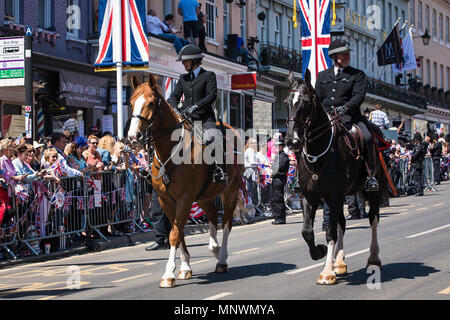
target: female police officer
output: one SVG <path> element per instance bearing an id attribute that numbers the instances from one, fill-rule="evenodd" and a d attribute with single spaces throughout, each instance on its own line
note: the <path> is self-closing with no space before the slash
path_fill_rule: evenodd
<path id="1" fill-rule="evenodd" d="M 366 91 L 366 81 L 364 72 L 349 66 L 350 58 L 349 51 L 351 50 L 346 42 L 338 39 L 333 41 L 330 45 L 328 51 L 329 56 L 333 59 L 334 65 L 326 70 L 319 72 L 315 86 L 316 91 L 320 102 L 326 112 L 333 113 L 335 110 L 349 130 L 353 124 L 357 124 L 363 134 L 366 147 L 365 157 L 370 169 L 369 176 L 366 182 L 365 187 L 366 191 L 378 191 L 379 187 L 377 181 L 372 175 L 375 165 L 375 156 L 373 150 L 372 136 L 367 126 L 368 122 L 361 113 L 360 106 L 364 102 Z"/>
<path id="2" fill-rule="evenodd" d="M 204 70 L 201 66 L 203 55 L 201 49 L 194 45 L 186 45 L 180 51 L 177 61 L 181 61 L 187 73 L 181 76 L 176 86 L 169 99 L 169 103 L 173 108 L 177 108 L 182 95 L 184 94 L 184 100 L 181 107 L 178 109 L 180 113 L 194 121 L 201 121 L 204 130 L 212 129 L 216 129 L 216 121 L 214 112 L 211 105 L 216 101 L 217 95 L 217 86 L 215 73 Z M 227 179 L 226 175 L 222 166 L 215 164 L 216 168 L 213 175 L 213 179 L 214 183 L 225 183 Z M 215 138 L 211 135 L 205 134 L 207 142 L 213 142 Z"/>

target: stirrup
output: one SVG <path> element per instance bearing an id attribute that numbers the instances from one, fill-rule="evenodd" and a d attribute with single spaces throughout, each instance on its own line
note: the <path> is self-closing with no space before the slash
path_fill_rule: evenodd
<path id="1" fill-rule="evenodd" d="M 365 183 L 365 191 L 370 192 L 379 191 L 379 186 L 377 180 L 373 177 L 368 177 Z"/>

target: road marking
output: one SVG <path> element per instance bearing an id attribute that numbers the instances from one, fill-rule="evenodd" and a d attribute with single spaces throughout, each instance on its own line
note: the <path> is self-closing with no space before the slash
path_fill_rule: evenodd
<path id="1" fill-rule="evenodd" d="M 253 248 L 249 249 L 243 250 L 235 252 L 234 253 L 234 254 L 238 254 L 245 253 L 257 250 L 259 250 L 259 248 Z"/>
<path id="2" fill-rule="evenodd" d="M 290 275 L 295 274 L 319 267 L 324 265 L 325 263 L 326 262 L 322 262 L 320 263 L 306 267 L 299 269 L 293 270 L 285 273 Z M 346 255 L 345 254 L 345 258 L 349 258 L 354 256 L 368 252 L 369 252 L 369 248 L 362 250 Z"/>
<path id="3" fill-rule="evenodd" d="M 395 216 L 399 216 L 404 215 L 409 213 L 407 212 L 403 212 L 405 213 L 400 213 Z"/>
<path id="4" fill-rule="evenodd" d="M 145 266 L 149 266 L 157 264 L 154 262 L 150 262 L 148 263 L 144 263 Z"/>
<path id="5" fill-rule="evenodd" d="M 59 296 L 49 296 L 45 297 L 37 299 L 38 300 L 47 300 L 52 299 L 57 297 Z"/>
<path id="6" fill-rule="evenodd" d="M 126 281 L 135 279 L 151 275 L 151 273 L 144 273 L 146 274 L 142 274 L 130 277 L 117 280 L 112 281 L 112 283 L 118 283 Z"/>
<path id="7" fill-rule="evenodd" d="M 224 292 L 220 294 L 219 294 L 203 299 L 204 300 L 214 300 L 219 299 L 221 298 L 232 294 L 232 292 Z"/>
<path id="8" fill-rule="evenodd" d="M 423 235 L 436 231 L 449 227 L 450 227 L 450 224 L 447 224 L 447 225 L 436 228 L 426 231 L 416 234 L 405 237 L 406 238 L 408 239 L 418 237 L 422 235 Z"/>
<path id="9" fill-rule="evenodd" d="M 291 242 L 296 240 L 300 240 L 300 238 L 293 238 L 291 239 L 277 242 L 277 244 L 281 244 Z"/>
<path id="10" fill-rule="evenodd" d="M 364 223 L 359 223 L 357 224 L 346 226 L 346 230 L 351 229 L 349 228 L 354 227 L 362 225 Z"/>
<path id="11" fill-rule="evenodd" d="M 450 287 L 447 288 L 437 293 L 440 294 L 450 294 Z"/>
<path id="12" fill-rule="evenodd" d="M 436 207 L 444 205 L 444 203 L 440 203 L 433 205 L 433 207 Z"/>
<path id="13" fill-rule="evenodd" d="M 420 209 L 416 209 L 416 211 L 421 211 L 429 209 L 427 208 L 418 208 Z"/>
<path id="14" fill-rule="evenodd" d="M 203 259 L 205 260 L 201 260 L 190 263 L 190 265 L 193 265 L 202 263 L 207 262 L 213 260 L 211 259 Z"/>

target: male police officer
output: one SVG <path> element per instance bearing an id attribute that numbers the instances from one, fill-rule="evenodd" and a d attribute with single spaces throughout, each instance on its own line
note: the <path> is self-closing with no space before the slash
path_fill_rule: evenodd
<path id="1" fill-rule="evenodd" d="M 366 191 L 378 191 L 379 187 L 377 181 L 373 176 L 376 158 L 373 149 L 372 135 L 368 129 L 368 122 L 361 113 L 360 106 L 364 101 L 366 93 L 366 81 L 364 72 L 349 66 L 350 58 L 349 51 L 351 50 L 346 42 L 338 39 L 333 41 L 330 45 L 328 51 L 329 56 L 333 59 L 334 65 L 329 69 L 319 72 L 315 87 L 320 102 L 326 112 L 334 114 L 335 110 L 348 129 L 351 129 L 352 124 L 357 124 L 363 134 L 366 147 L 365 154 L 365 159 L 370 169 L 368 173 L 369 177 L 366 181 L 365 186 Z"/>
<path id="2" fill-rule="evenodd" d="M 426 152 L 422 143 L 422 137 L 418 132 L 414 136 L 414 147 L 413 152 L 411 155 L 411 163 L 414 170 L 414 179 L 416 190 L 416 196 L 423 196 L 423 188 L 424 180 L 423 167 L 423 163 L 425 156 Z"/>
<path id="3" fill-rule="evenodd" d="M 284 199 L 284 189 L 287 179 L 287 175 L 289 168 L 290 161 L 288 156 L 283 150 L 285 146 L 284 138 L 280 137 L 278 141 L 275 143 L 275 147 L 278 149 L 272 164 L 272 176 L 273 180 L 272 182 L 271 205 L 272 213 L 274 220 L 271 224 L 286 224 L 286 209 Z"/>
<path id="4" fill-rule="evenodd" d="M 184 94 L 184 100 L 179 110 L 184 116 L 189 118 L 193 121 L 201 121 L 204 130 L 212 129 L 216 128 L 216 121 L 214 112 L 211 105 L 216 101 L 217 95 L 217 86 L 215 73 L 204 70 L 201 66 L 203 55 L 201 49 L 194 45 L 186 45 L 180 51 L 178 61 L 182 61 L 182 63 L 188 73 L 181 76 L 176 86 L 169 99 L 169 103 L 173 108 L 177 108 L 182 95 Z M 216 168 L 213 175 L 213 179 L 214 183 L 222 183 L 226 182 L 227 178 L 223 168 L 216 164 Z M 214 142 L 214 137 L 205 133 L 204 138 L 209 139 L 207 142 Z"/>

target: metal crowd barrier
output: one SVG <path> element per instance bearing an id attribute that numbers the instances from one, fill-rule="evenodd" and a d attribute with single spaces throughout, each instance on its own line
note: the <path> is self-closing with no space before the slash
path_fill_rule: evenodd
<path id="1" fill-rule="evenodd" d="M 40 254 L 41 250 L 39 246 L 39 241 L 52 238 L 59 238 L 59 244 L 53 243 L 61 250 L 65 250 L 67 236 L 85 231 L 86 225 L 86 209 L 81 208 L 76 205 L 78 199 L 84 199 L 86 194 L 84 181 L 79 177 L 61 177 L 59 185 L 55 182 L 45 182 L 39 181 L 28 185 L 29 189 L 29 201 L 18 206 L 17 214 L 19 222 L 19 239 L 29 248 L 32 253 L 36 255 Z"/>
<path id="2" fill-rule="evenodd" d="M 424 160 L 423 164 L 424 168 L 424 190 L 437 191 L 433 186 L 434 182 L 434 170 L 433 161 L 431 157 L 425 157 Z"/>
<path id="3" fill-rule="evenodd" d="M 107 227 L 112 225 L 125 224 L 133 225 L 142 230 L 136 222 L 138 218 L 138 206 L 136 205 L 137 183 L 135 177 L 129 169 L 121 172 L 106 171 L 93 173 L 85 176 L 86 193 L 88 226 L 94 230 L 105 240 L 108 240 L 99 229 L 103 227 Z"/>
<path id="4" fill-rule="evenodd" d="M 5 212 L 3 218 L 1 222 L 0 231 L 0 241 L 2 246 L 5 250 L 14 260 L 18 258 L 16 256 L 9 247 L 17 243 L 18 220 L 16 200 L 14 188 L 12 186 L 8 185 L 7 191 L 10 199 L 9 205 L 11 206 L 11 210 Z"/>
<path id="5" fill-rule="evenodd" d="M 136 205 L 138 213 L 138 225 L 141 230 L 146 231 L 151 225 L 151 208 L 152 188 L 151 183 L 147 182 L 146 178 L 138 174 L 137 179 L 137 184 Z M 150 181 L 151 177 L 148 178 Z"/>

